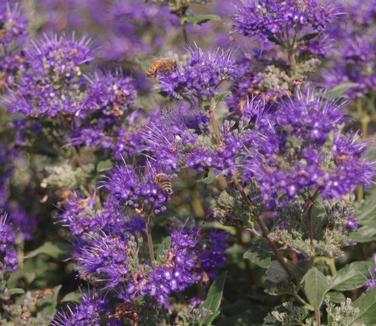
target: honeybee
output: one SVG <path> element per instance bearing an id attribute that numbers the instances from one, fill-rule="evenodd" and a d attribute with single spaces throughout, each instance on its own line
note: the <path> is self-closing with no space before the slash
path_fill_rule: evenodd
<path id="1" fill-rule="evenodd" d="M 161 58 L 154 60 L 151 64 L 147 72 L 147 76 L 150 77 L 156 77 L 158 72 L 168 73 L 176 69 L 176 61 L 170 58 Z"/>
<path id="2" fill-rule="evenodd" d="M 157 173 L 155 177 L 155 182 L 164 192 L 168 194 L 172 194 L 173 190 L 172 189 L 172 184 L 171 177 L 163 173 Z"/>

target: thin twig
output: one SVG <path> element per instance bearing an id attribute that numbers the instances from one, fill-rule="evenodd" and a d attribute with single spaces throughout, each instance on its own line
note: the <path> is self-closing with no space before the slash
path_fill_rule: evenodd
<path id="1" fill-rule="evenodd" d="M 291 276 L 295 279 L 297 279 L 297 277 L 294 271 L 287 263 L 279 250 L 274 242 L 269 236 L 269 231 L 264 222 L 262 218 L 262 216 L 258 216 L 256 220 L 262 232 L 263 237 L 266 239 L 274 254 L 281 265 L 290 276 Z M 250 208 L 252 207 L 252 203 L 246 194 L 244 190 L 240 184 L 236 181 L 235 180 L 235 184 L 242 198 L 244 203 Z"/>

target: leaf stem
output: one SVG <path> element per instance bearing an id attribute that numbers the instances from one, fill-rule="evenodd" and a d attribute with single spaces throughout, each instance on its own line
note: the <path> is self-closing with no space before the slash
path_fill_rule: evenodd
<path id="1" fill-rule="evenodd" d="M 321 326 L 321 316 L 320 309 L 315 309 L 315 314 L 316 326 Z"/>
<path id="2" fill-rule="evenodd" d="M 151 228 L 151 219 L 152 215 L 150 214 L 149 214 L 146 221 L 146 228 L 147 242 L 149 254 L 152 266 L 153 264 L 155 259 L 155 255 L 154 251 L 152 235 Z"/>

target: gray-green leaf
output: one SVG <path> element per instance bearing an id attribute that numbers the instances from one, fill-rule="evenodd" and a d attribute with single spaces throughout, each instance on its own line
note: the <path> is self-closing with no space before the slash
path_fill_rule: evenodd
<path id="1" fill-rule="evenodd" d="M 256 241 L 256 242 L 252 244 L 251 248 L 244 253 L 243 258 L 246 259 L 250 260 L 250 262 L 262 268 L 268 268 L 271 264 L 272 251 L 264 239 L 260 239 Z"/>
<path id="2" fill-rule="evenodd" d="M 309 270 L 305 275 L 302 281 L 304 282 L 304 291 L 309 302 L 315 309 L 319 309 L 321 305 L 326 294 L 330 288 L 330 284 L 326 277 L 315 267 Z"/>
<path id="3" fill-rule="evenodd" d="M 359 309 L 360 309 L 360 313 L 353 319 L 352 320 L 350 325 L 354 325 L 356 323 L 363 323 L 366 325 L 375 325 L 376 321 L 376 288 L 370 290 L 366 293 L 359 297 L 353 304 L 353 306 Z"/>
<path id="4" fill-rule="evenodd" d="M 223 290 L 227 274 L 227 272 L 220 274 L 210 287 L 208 293 L 207 297 L 205 301 L 202 305 L 202 308 L 206 309 L 213 312 L 202 321 L 201 321 L 200 325 L 203 326 L 203 325 L 207 326 L 212 325 L 212 323 L 219 314 L 221 310 L 219 310 L 223 294 Z"/>
<path id="5" fill-rule="evenodd" d="M 369 272 L 370 267 L 372 266 L 372 262 L 362 261 L 354 262 L 340 270 L 336 274 L 332 279 L 331 284 L 331 289 L 338 291 L 346 291 L 356 289 L 364 286 L 367 281 L 367 277 L 366 276 Z"/>
<path id="6" fill-rule="evenodd" d="M 65 255 L 68 251 L 68 246 L 64 244 L 60 243 L 45 242 L 43 245 L 36 249 L 28 253 L 29 254 L 25 256 L 25 259 L 29 259 L 41 254 L 44 254 L 56 259 L 60 257 Z"/>

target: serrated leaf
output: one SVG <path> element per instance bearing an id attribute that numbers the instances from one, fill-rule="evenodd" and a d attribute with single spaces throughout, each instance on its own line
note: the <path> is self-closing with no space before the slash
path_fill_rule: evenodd
<path id="1" fill-rule="evenodd" d="M 167 237 L 165 238 L 164 238 L 160 245 L 159 245 L 156 253 L 156 257 L 158 262 L 161 262 L 166 259 L 167 252 L 168 252 L 171 246 L 171 237 Z"/>
<path id="2" fill-rule="evenodd" d="M 361 226 L 357 231 L 353 232 L 350 233 L 350 239 L 358 243 L 364 243 L 376 241 L 376 228 L 374 228 L 367 226 Z"/>
<path id="3" fill-rule="evenodd" d="M 315 267 L 309 270 L 305 275 L 302 280 L 304 283 L 304 291 L 307 298 L 309 302 L 315 309 L 319 309 L 327 292 L 328 292 L 330 288 L 330 284 L 326 277 Z"/>
<path id="4" fill-rule="evenodd" d="M 267 278 L 267 280 L 273 283 L 280 283 L 286 281 L 288 281 L 289 277 L 289 275 L 287 273 L 278 261 L 274 260 L 275 261 L 272 261 L 269 267 L 266 272 Z"/>
<path id="5" fill-rule="evenodd" d="M 357 217 L 357 221 L 362 225 L 368 225 L 373 222 L 376 223 L 376 193 L 376 188 L 373 188 L 367 195 L 366 199 L 361 208 L 360 213 Z"/>
<path id="6" fill-rule="evenodd" d="M 272 251 L 264 239 L 259 239 L 253 243 L 251 248 L 246 251 L 243 256 L 244 259 L 247 259 L 254 264 L 260 267 L 265 269 L 269 267 L 271 264 Z"/>
<path id="7" fill-rule="evenodd" d="M 98 163 L 97 167 L 97 171 L 100 172 L 105 172 L 111 170 L 113 166 L 113 164 L 111 160 L 105 160 L 107 161 L 102 161 Z"/>
<path id="8" fill-rule="evenodd" d="M 364 286 L 367 281 L 366 275 L 369 274 L 369 270 L 373 264 L 371 262 L 363 261 L 358 262 L 354 262 L 338 271 L 331 281 L 331 289 L 338 291 L 347 291 L 359 288 Z"/>
<path id="9" fill-rule="evenodd" d="M 221 19 L 219 16 L 211 14 L 207 14 L 209 15 L 200 15 L 184 17 L 183 19 L 186 23 L 195 24 L 199 25 L 210 21 L 221 21 Z"/>
<path id="10" fill-rule="evenodd" d="M 56 259 L 67 254 L 68 250 L 68 246 L 64 244 L 60 243 L 45 242 L 42 246 L 28 253 L 25 257 L 25 259 L 29 259 L 41 254 L 44 254 Z"/>
<path id="11" fill-rule="evenodd" d="M 78 292 L 71 292 L 67 294 L 61 299 L 62 304 L 64 302 L 72 302 L 79 303 L 81 299 L 81 294 Z"/>
<path id="12" fill-rule="evenodd" d="M 213 324 L 212 323 L 220 313 L 219 309 L 223 295 L 223 291 L 226 278 L 227 274 L 225 271 L 224 273 L 220 274 L 213 283 L 210 287 L 205 301 L 202 305 L 202 307 L 211 311 L 213 313 L 210 315 L 205 317 L 203 321 L 200 322 L 200 325 L 208 326 Z"/>
<path id="13" fill-rule="evenodd" d="M 366 325 L 375 325 L 376 321 L 376 288 L 374 288 L 359 297 L 353 304 L 354 307 L 360 309 L 360 313 L 356 317 L 352 319 L 350 325 L 354 325 L 356 323 L 363 323 Z"/>
<path id="14" fill-rule="evenodd" d="M 346 298 L 341 292 L 331 291 L 326 295 L 330 298 L 329 299 L 331 302 L 339 304 L 345 301 L 346 299 Z"/>
<path id="15" fill-rule="evenodd" d="M 349 82 L 345 82 L 341 84 L 340 84 L 335 87 L 331 89 L 326 93 L 326 97 L 330 99 L 342 97 L 344 96 L 345 92 L 352 88 L 357 86 L 359 84 Z"/>

